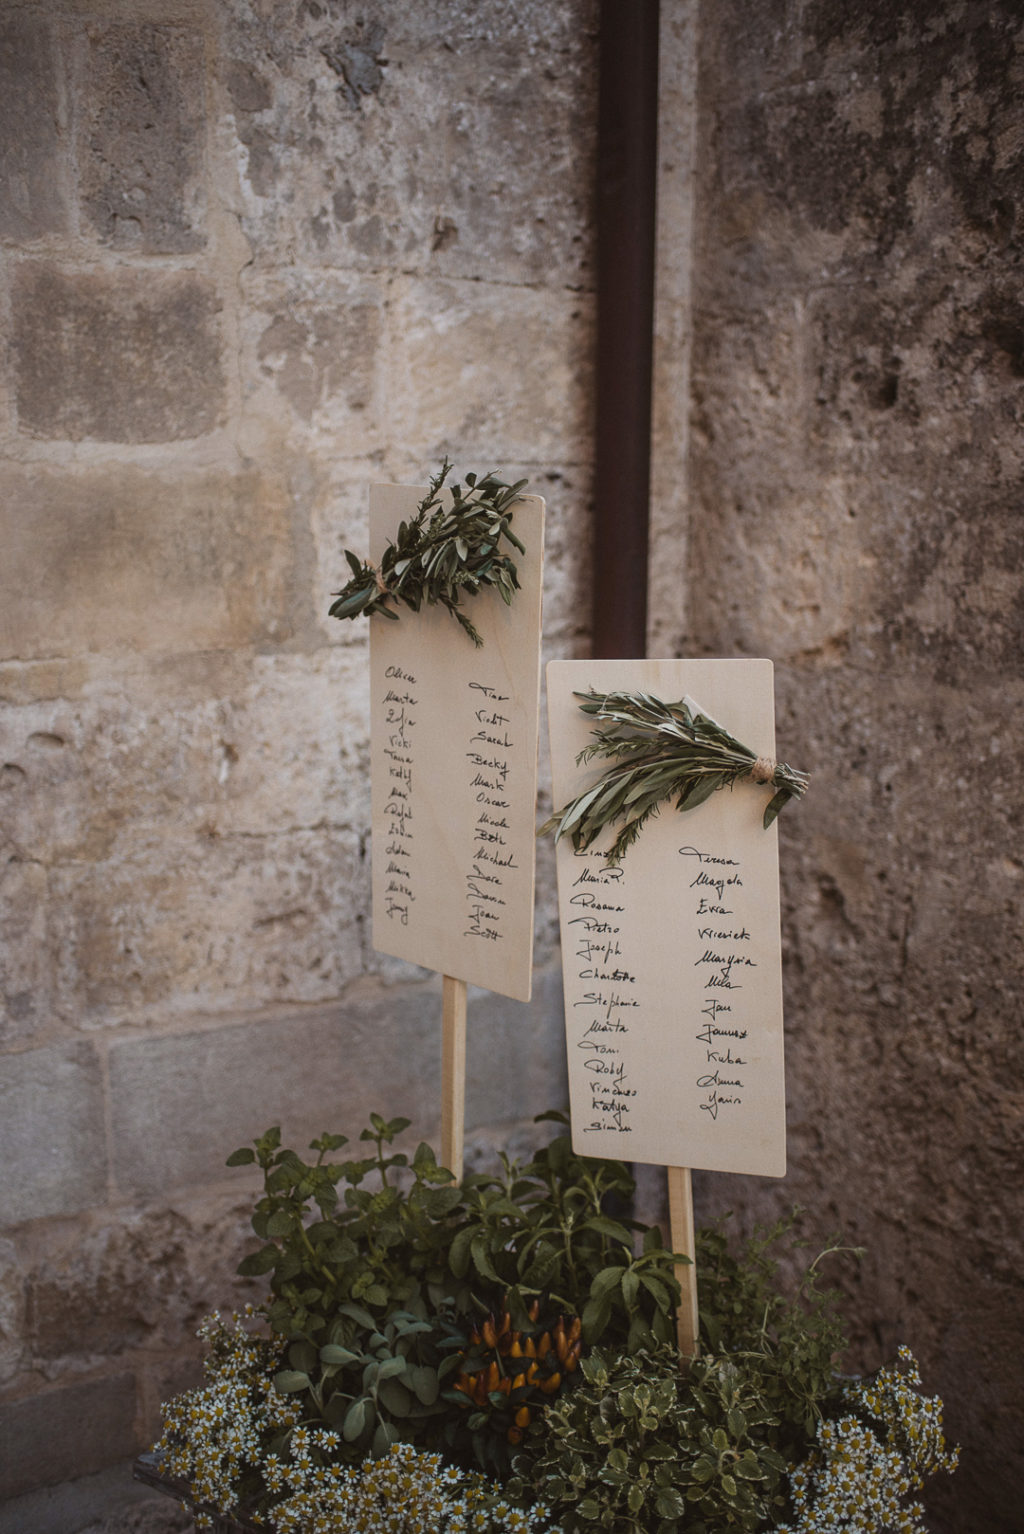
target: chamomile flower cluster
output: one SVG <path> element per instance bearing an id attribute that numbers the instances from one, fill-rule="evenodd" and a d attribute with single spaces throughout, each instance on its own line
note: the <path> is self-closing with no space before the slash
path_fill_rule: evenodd
<path id="1" fill-rule="evenodd" d="M 246 1325 L 258 1312 L 250 1305 L 227 1324 L 217 1312 L 203 1321 L 198 1334 L 208 1343 L 204 1384 L 163 1405 L 164 1431 L 156 1447 L 164 1474 L 187 1485 L 197 1529 L 211 1529 L 217 1515 L 235 1514 L 275 1534 L 551 1534 L 548 1509 L 540 1504 L 525 1510 L 504 1499 L 500 1488 L 479 1474 L 446 1463 L 439 1454 L 418 1451 L 404 1443 L 393 1444 L 384 1457 L 353 1464 L 342 1461 L 342 1436 L 327 1426 L 304 1423 L 296 1396 L 280 1395 L 273 1382 L 284 1350 L 282 1341 L 253 1335 Z"/>
<path id="2" fill-rule="evenodd" d="M 781 1526 L 777 1534 L 905 1534 L 925 1534 L 924 1509 L 912 1496 L 921 1489 L 927 1476 L 956 1469 L 959 1451 L 947 1447 L 943 1432 L 941 1399 L 920 1395 L 921 1378 L 914 1356 L 901 1346 L 897 1363 L 846 1389 L 843 1414 L 819 1425 L 818 1445 L 806 1461 L 791 1473 L 790 1488 L 797 1521 Z"/>
<path id="3" fill-rule="evenodd" d="M 366 1460 L 357 1465 L 321 1462 L 316 1450 L 323 1435 L 298 1429 L 290 1437 L 291 1464 L 279 1471 L 291 1494 L 270 1509 L 267 1518 L 275 1534 L 543 1534 L 558 1534 L 548 1528 L 548 1510 L 540 1504 L 526 1511 L 502 1499 L 499 1491 L 476 1472 L 468 1472 L 446 1463 L 439 1454 L 420 1451 L 405 1443 L 394 1444 L 383 1458 Z"/>
<path id="4" fill-rule="evenodd" d="M 258 1314 L 251 1305 L 240 1314 L 234 1312 L 228 1325 L 217 1311 L 203 1322 L 197 1334 L 207 1342 L 209 1350 L 204 1365 L 206 1383 L 173 1399 L 163 1407 L 164 1432 L 155 1447 L 167 1475 L 188 1484 L 191 1497 L 197 1505 L 225 1514 L 237 1508 L 240 1483 L 259 1474 L 268 1443 L 299 1423 L 301 1412 L 293 1399 L 277 1393 L 273 1376 L 280 1363 L 282 1344 L 277 1340 L 252 1335 L 244 1323 Z M 208 1512 L 196 1511 L 197 1527 L 212 1527 Z"/>

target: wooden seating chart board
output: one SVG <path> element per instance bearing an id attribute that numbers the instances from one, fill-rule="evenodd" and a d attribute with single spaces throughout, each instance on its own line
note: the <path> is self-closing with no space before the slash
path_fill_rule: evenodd
<path id="1" fill-rule="evenodd" d="M 567 834 L 558 842 L 557 865 L 573 1143 L 579 1153 L 690 1168 L 783 1176 L 786 1162 L 777 823 L 764 831 L 761 820 L 771 792 L 744 779 L 683 814 L 668 803 L 648 821 L 618 867 L 607 867 L 603 854 L 611 835 L 578 854 Z M 643 691 L 671 704 L 687 696 L 757 754 L 774 757 L 773 666 L 768 660 L 551 661 L 547 673 L 554 806 L 560 808 L 599 778 L 608 761 L 575 765 L 598 720 L 581 712 L 574 692 Z"/>
<path id="2" fill-rule="evenodd" d="M 370 621 L 373 942 L 378 950 L 525 1002 L 531 995 L 544 504 L 540 497 L 525 496 L 514 504 L 511 527 L 526 547 L 526 556 L 515 555 L 520 588 L 509 607 L 493 589 L 466 600 L 465 609 L 484 641 L 478 649 L 453 616 L 440 606 L 424 606 L 417 614 L 401 607 L 398 622 L 375 615 Z M 375 563 L 426 494 L 426 488 L 380 485 L 371 488 L 370 553 Z"/>

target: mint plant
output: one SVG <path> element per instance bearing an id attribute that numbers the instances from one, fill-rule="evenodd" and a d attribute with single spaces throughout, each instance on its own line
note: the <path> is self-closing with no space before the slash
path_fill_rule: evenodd
<path id="1" fill-rule="evenodd" d="M 602 1337 L 631 1346 L 668 1340 L 679 1287 L 659 1232 L 607 1213 L 609 1202 L 629 1199 L 633 1182 L 622 1163 L 578 1157 L 561 1134 L 523 1166 L 503 1158 L 499 1174 L 471 1174 L 458 1186 L 424 1143 L 410 1159 L 392 1146 L 409 1122 L 375 1115 L 359 1137 L 370 1153 L 357 1159 L 332 1159 L 349 1144 L 345 1136 L 325 1133 L 311 1144 L 312 1162 L 283 1146 L 277 1127 L 229 1157 L 229 1166 L 259 1164 L 265 1181 L 251 1221 L 263 1244 L 242 1261 L 239 1273 L 269 1280 L 267 1319 L 287 1348 L 276 1388 L 298 1401 L 305 1419 L 339 1431 L 339 1454 L 352 1460 L 398 1441 L 441 1446 L 454 1457 L 497 1471 L 507 1470 L 512 1454 L 534 1433 L 547 1400 L 571 1383 L 584 1347 Z M 634 1231 L 642 1235 L 642 1251 L 633 1253 Z"/>

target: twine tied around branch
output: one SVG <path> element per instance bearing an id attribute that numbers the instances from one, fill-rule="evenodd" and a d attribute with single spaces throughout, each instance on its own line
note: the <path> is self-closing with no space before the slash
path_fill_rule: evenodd
<path id="1" fill-rule="evenodd" d="M 578 766 L 596 757 L 614 761 L 601 778 L 550 817 L 537 834 L 570 835 L 576 851 L 586 850 L 607 827 L 621 826 L 605 860 L 611 865 L 617 864 L 649 818 L 669 799 L 680 812 L 695 808 L 716 791 L 746 777 L 761 785 L 770 784 L 777 790 L 763 813 L 763 826 L 767 830 L 789 799 L 803 796 L 809 775 L 755 752 L 740 742 L 689 698 L 668 704 L 648 694 L 619 691 L 602 694 L 592 689 L 587 693 L 576 693 L 582 711 L 596 718 L 592 741 L 576 758 Z"/>

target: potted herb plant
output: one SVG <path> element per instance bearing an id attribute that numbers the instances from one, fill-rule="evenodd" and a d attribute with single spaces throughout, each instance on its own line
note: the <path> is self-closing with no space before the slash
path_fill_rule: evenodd
<path id="1" fill-rule="evenodd" d="M 835 1294 L 821 1288 L 822 1253 L 806 1267 L 795 1294 L 782 1293 L 775 1254 L 784 1231 L 764 1233 L 734 1256 L 719 1229 L 699 1233 L 701 1348 L 683 1367 L 674 1346 L 675 1256 L 658 1231 L 626 1216 L 633 1183 L 622 1163 L 578 1157 L 564 1132 L 522 1166 L 504 1159 L 497 1174 L 472 1173 L 456 1184 L 425 1144 L 410 1157 L 393 1146 L 408 1121 L 374 1116 L 348 1160 L 344 1136 L 323 1135 L 305 1161 L 271 1130 L 229 1158 L 229 1165 L 259 1164 L 264 1183 L 251 1220 L 260 1243 L 239 1270 L 268 1282 L 266 1303 L 231 1319 L 206 1321 L 205 1384 L 167 1403 L 162 1437 L 136 1474 L 185 1500 L 200 1527 L 311 1534 L 585 1531 L 715 1534 L 719 1531 L 920 1530 L 925 1526 L 916 1495 L 927 1476 L 956 1465 L 942 1435 L 941 1402 L 924 1397 L 909 1353 L 869 1380 L 844 1380 L 835 1372 L 844 1341 Z"/>

